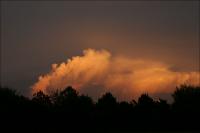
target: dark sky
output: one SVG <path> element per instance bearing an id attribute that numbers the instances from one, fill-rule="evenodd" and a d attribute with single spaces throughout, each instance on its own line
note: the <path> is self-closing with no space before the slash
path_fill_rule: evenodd
<path id="1" fill-rule="evenodd" d="M 51 64 L 65 61 L 66 59 L 76 55 L 81 55 L 82 51 L 87 48 L 102 49 L 106 49 L 115 54 L 119 54 L 137 58 L 146 58 L 161 61 L 171 65 L 175 71 L 198 71 L 199 65 L 199 5 L 198 1 L 192 1 L 182 2 L 178 1 L 174 2 L 170 1 L 140 2 L 135 1 L 131 2 L 113 2 L 115 1 L 105 2 L 58 2 L 54 1 L 50 2 L 5 2 L 1 1 L 1 67 L 2 85 L 18 89 L 21 93 L 25 94 L 30 91 L 30 87 L 37 79 L 39 75 L 49 72 Z"/>

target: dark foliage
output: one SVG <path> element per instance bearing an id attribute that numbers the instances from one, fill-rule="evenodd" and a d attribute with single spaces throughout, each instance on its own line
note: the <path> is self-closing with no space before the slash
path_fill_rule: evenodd
<path id="1" fill-rule="evenodd" d="M 2 127 L 11 126 L 15 126 L 20 129 L 24 129 L 28 128 L 32 130 L 56 131 L 61 130 L 86 131 L 132 131 L 174 131 L 178 130 L 180 131 L 187 130 L 192 131 L 197 130 L 199 132 L 200 128 L 197 121 L 200 119 L 200 87 L 183 85 L 176 88 L 176 90 L 172 95 L 175 101 L 171 104 L 168 104 L 166 100 L 160 99 L 155 101 L 147 94 L 143 94 L 139 97 L 137 103 L 134 99 L 130 102 L 123 101 L 118 103 L 117 99 L 110 93 L 107 93 L 100 97 L 96 103 L 88 96 L 79 94 L 76 90 L 71 87 L 68 87 L 62 91 L 57 91 L 49 95 L 45 94 L 41 91 L 40 91 L 33 95 L 32 99 L 27 98 L 18 94 L 14 90 L 6 88 L 0 88 L 0 105 L 1 121 L 3 122 Z"/>
<path id="2" fill-rule="evenodd" d="M 173 95 L 172 95 L 174 99 L 173 107 L 177 109 L 178 110 L 196 111 L 200 111 L 199 108 L 200 110 L 200 87 L 196 87 L 184 85 L 179 86 L 181 87 L 177 87 L 177 88 Z M 199 103 L 199 107 L 198 105 Z"/>

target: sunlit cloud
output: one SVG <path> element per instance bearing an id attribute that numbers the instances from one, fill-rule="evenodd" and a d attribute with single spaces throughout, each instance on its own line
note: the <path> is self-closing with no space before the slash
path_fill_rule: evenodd
<path id="1" fill-rule="evenodd" d="M 98 86 L 102 87 L 102 91 L 108 91 L 116 94 L 119 99 L 130 99 L 138 97 L 142 93 L 148 93 L 152 94 L 161 93 L 169 93 L 174 91 L 175 87 L 181 84 L 185 84 L 198 85 L 200 81 L 199 72 L 182 72 L 174 71 L 170 69 L 171 66 L 161 62 L 144 59 L 138 59 L 130 58 L 123 56 L 112 55 L 111 53 L 106 50 L 101 50 L 87 49 L 83 51 L 83 56 L 75 56 L 65 62 L 58 64 L 52 64 L 52 70 L 47 74 L 40 76 L 38 80 L 35 84 L 31 86 L 32 90 L 32 94 L 40 90 L 46 93 L 48 93 L 57 89 L 61 90 L 68 86 L 72 86 L 79 91 L 84 93 L 84 88 L 86 87 L 93 92 L 95 88 L 94 86 Z M 97 94 L 98 97 L 102 94 Z"/>

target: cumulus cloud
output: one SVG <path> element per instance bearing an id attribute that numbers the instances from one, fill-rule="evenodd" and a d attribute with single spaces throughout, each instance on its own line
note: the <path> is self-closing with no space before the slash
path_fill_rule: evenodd
<path id="1" fill-rule="evenodd" d="M 48 93 L 57 89 L 63 89 L 68 86 L 72 86 L 79 91 L 83 93 L 89 93 L 93 96 L 99 97 L 102 93 L 110 91 L 122 100 L 126 99 L 130 99 L 138 97 L 142 93 L 148 93 L 152 94 L 159 93 L 169 93 L 174 91 L 175 87 L 181 84 L 186 84 L 199 85 L 200 79 L 199 72 L 185 72 L 171 71 L 170 66 L 161 62 L 154 61 L 141 59 L 135 59 L 122 56 L 112 56 L 110 52 L 103 50 L 85 49 L 82 56 L 76 56 L 60 64 L 52 64 L 52 70 L 47 74 L 39 77 L 38 81 L 33 85 L 31 86 L 32 90 L 32 94 L 40 90 L 45 91 L 43 92 Z"/>

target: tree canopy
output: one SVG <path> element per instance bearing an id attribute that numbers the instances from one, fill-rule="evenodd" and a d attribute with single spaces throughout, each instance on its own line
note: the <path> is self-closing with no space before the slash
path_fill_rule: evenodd
<path id="1" fill-rule="evenodd" d="M 174 100 L 172 104 L 170 104 L 164 99 L 155 100 L 147 94 L 142 94 L 137 100 L 127 101 L 117 101 L 117 98 L 112 95 L 112 93 L 108 92 L 102 95 L 97 102 L 94 102 L 91 97 L 78 93 L 75 89 L 70 86 L 61 91 L 56 91 L 49 95 L 41 91 L 35 93 L 31 99 L 18 94 L 15 90 L 7 88 L 0 88 L 0 113 L 4 114 L 5 120 L 17 120 L 21 119 L 31 123 L 34 121 L 41 124 L 51 125 L 57 129 L 63 128 L 66 126 L 70 129 L 79 130 L 73 127 L 79 127 L 82 129 L 88 129 L 109 130 L 113 131 L 118 130 L 126 131 L 145 130 L 155 131 L 156 130 L 182 130 L 186 129 L 195 130 L 200 130 L 199 126 L 195 121 L 200 119 L 200 86 L 181 85 L 171 94 Z M 51 129 L 53 127 L 45 126 L 38 126 L 38 128 L 48 129 L 47 127 Z"/>

